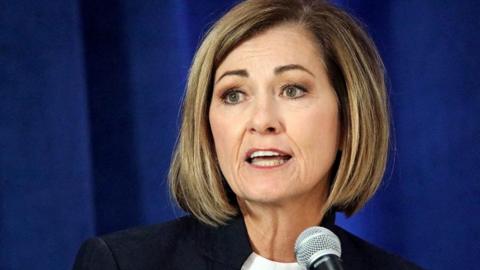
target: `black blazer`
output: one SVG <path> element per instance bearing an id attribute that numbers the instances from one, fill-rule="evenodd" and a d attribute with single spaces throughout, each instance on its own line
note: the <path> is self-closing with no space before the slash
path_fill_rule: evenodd
<path id="1" fill-rule="evenodd" d="M 183 269 L 212 270 L 240 269 L 252 251 L 250 246 L 246 229 L 243 219 L 239 217 L 231 220 L 227 225 L 216 228 L 202 224 L 189 215 L 170 222 L 146 227 L 131 229 L 88 240 L 82 245 L 77 255 L 73 270 L 163 270 Z M 334 224 L 334 214 L 324 219 L 323 226 L 333 231 L 341 240 L 343 266 L 345 270 L 356 269 L 386 269 L 390 270 L 401 269 L 421 269 L 413 264 L 406 261 L 395 255 L 389 254 L 344 230 Z"/>

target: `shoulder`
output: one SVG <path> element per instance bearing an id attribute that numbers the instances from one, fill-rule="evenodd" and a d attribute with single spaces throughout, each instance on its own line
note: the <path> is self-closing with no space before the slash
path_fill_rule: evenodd
<path id="1" fill-rule="evenodd" d="M 345 269 L 371 269 L 412 270 L 423 269 L 416 265 L 396 255 L 390 253 L 377 247 L 370 243 L 337 226 L 333 226 L 333 231 L 340 239 L 342 247 L 342 258 Z"/>
<path id="2" fill-rule="evenodd" d="M 195 244 L 194 237 L 196 228 L 203 225 L 190 216 L 186 216 L 175 220 L 160 224 L 129 229 L 90 239 L 85 242 L 80 249 L 77 255 L 74 268 L 75 270 L 112 269 L 152 269 L 161 265 L 166 269 L 175 269 L 179 266 L 186 266 L 179 257 L 188 256 L 195 261 Z M 168 265 L 175 265 L 175 268 Z"/>
<path id="3" fill-rule="evenodd" d="M 118 252 L 126 248 L 130 252 L 140 251 L 145 254 L 145 247 L 156 248 L 157 251 L 163 248 L 172 248 L 172 247 L 192 242 L 192 232 L 199 224 L 195 219 L 189 216 L 185 216 L 175 220 L 159 224 L 128 229 L 99 237 L 111 248 Z"/>

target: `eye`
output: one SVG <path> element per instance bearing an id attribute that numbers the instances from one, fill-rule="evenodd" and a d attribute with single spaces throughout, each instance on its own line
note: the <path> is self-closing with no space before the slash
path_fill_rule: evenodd
<path id="1" fill-rule="evenodd" d="M 299 85 L 291 84 L 290 84 L 283 87 L 282 88 L 282 95 L 289 98 L 294 99 L 299 98 L 305 95 L 307 91 L 305 88 Z"/>
<path id="2" fill-rule="evenodd" d="M 237 104 L 241 102 L 245 99 L 245 94 L 239 90 L 228 90 L 221 96 L 222 100 L 225 104 L 229 104 L 232 105 Z"/>

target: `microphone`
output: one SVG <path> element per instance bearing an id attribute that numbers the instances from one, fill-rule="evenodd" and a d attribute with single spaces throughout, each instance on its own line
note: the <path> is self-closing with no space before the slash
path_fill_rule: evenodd
<path id="1" fill-rule="evenodd" d="M 341 257 L 341 247 L 339 238 L 331 231 L 323 227 L 316 226 L 308 228 L 301 233 L 297 239 L 295 245 L 295 255 L 298 263 L 303 266 L 308 270 L 343 270 L 340 257 Z"/>

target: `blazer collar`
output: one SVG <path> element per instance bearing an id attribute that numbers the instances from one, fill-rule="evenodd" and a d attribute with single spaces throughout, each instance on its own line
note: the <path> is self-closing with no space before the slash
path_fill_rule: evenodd
<path id="1" fill-rule="evenodd" d="M 210 259 L 225 266 L 230 266 L 236 269 L 241 269 L 243 264 L 252 252 L 245 224 L 241 216 L 237 216 L 233 218 L 225 225 L 217 227 L 213 227 L 206 225 L 202 225 L 197 232 L 197 245 L 201 253 Z"/>
<path id="2" fill-rule="evenodd" d="M 202 224 L 196 232 L 197 246 L 202 254 L 213 261 L 219 263 L 224 266 L 229 266 L 235 269 L 240 269 L 252 252 L 252 250 L 243 218 L 239 215 L 230 220 L 226 225 L 215 227 Z M 334 226 L 335 220 L 335 212 L 331 211 L 325 215 L 321 224 L 320 225 L 330 229 Z"/>

